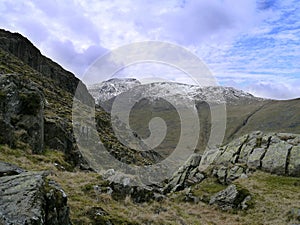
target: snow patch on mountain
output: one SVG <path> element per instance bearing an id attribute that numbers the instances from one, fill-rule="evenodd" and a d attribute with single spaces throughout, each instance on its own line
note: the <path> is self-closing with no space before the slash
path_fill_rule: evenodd
<path id="1" fill-rule="evenodd" d="M 135 95 L 138 93 L 141 95 L 144 95 L 153 100 L 160 98 L 164 98 L 166 99 L 171 98 L 176 99 L 176 102 L 182 102 L 186 100 L 204 101 L 208 102 L 221 103 L 229 103 L 233 104 L 239 101 L 245 101 L 250 102 L 263 100 L 263 99 L 255 97 L 251 94 L 231 87 L 214 86 L 202 87 L 195 85 L 184 84 L 180 83 L 168 82 L 161 82 L 146 84 L 142 85 L 141 82 L 136 79 L 132 78 L 120 79 L 117 78 L 102 82 L 99 84 L 95 84 L 89 87 L 90 94 L 95 98 L 96 102 L 100 104 L 122 93 L 130 91 Z"/>
<path id="2" fill-rule="evenodd" d="M 114 78 L 109 80 L 101 82 L 101 83 L 88 86 L 88 89 L 90 93 L 94 98 L 97 102 L 95 103 L 104 102 L 110 99 L 139 85 L 141 85 L 140 81 L 136 79 L 132 78 L 126 78 L 122 79 L 116 78 Z"/>

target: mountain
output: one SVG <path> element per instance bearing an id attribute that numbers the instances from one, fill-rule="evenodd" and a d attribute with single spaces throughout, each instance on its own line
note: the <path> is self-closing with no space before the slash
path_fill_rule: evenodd
<path id="1" fill-rule="evenodd" d="M 11 54 L 27 65 L 31 68 L 40 73 L 43 77 L 51 79 L 57 86 L 73 94 L 74 94 L 76 89 L 79 82 L 79 79 L 70 72 L 65 70 L 58 64 L 54 62 L 50 59 L 42 55 L 39 49 L 34 46 L 28 39 L 17 33 L 12 33 L 6 30 L 0 29 L 0 48 L 1 50 Z M 11 72 L 17 72 L 12 69 Z"/>
<path id="2" fill-rule="evenodd" d="M 171 82 L 159 82 L 148 84 L 142 85 L 141 82 L 134 78 L 126 78 L 122 79 L 118 78 L 114 78 L 106 81 L 88 86 L 89 91 L 96 101 L 96 103 L 100 104 L 105 102 L 115 97 L 120 94 L 128 91 L 132 91 L 142 93 L 147 96 L 150 96 L 150 98 L 155 99 L 160 97 L 171 98 L 180 101 L 187 99 L 198 101 L 206 101 L 219 103 L 224 102 L 233 104 L 242 101 L 249 101 L 247 102 L 256 101 L 261 101 L 265 99 L 255 97 L 250 94 L 240 90 L 235 89 L 231 87 L 223 87 L 219 86 L 213 87 L 202 87 L 195 85 L 191 85 L 179 83 Z"/>
<path id="3" fill-rule="evenodd" d="M 158 83 L 143 85 L 135 79 L 118 80 L 114 78 L 99 85 L 92 86 L 94 92 L 102 101 L 97 105 L 84 84 L 72 74 L 45 56 L 24 37 L 19 34 L 0 30 L 0 201 L 0 224 L 7 224 L 33 225 L 38 224 L 59 225 L 82 224 L 228 224 L 299 224 L 300 148 L 299 121 L 299 99 L 280 101 L 257 98 L 247 93 L 230 88 L 201 87 L 174 83 Z M 181 118 L 178 111 L 189 112 L 187 106 L 195 100 L 201 130 L 196 151 L 189 154 L 187 160 L 177 164 L 175 172 L 164 176 L 175 162 L 170 160 L 165 167 L 157 164 L 173 151 L 181 136 Z M 227 112 L 227 126 L 223 146 L 215 146 L 204 152 L 204 146 L 210 134 L 211 122 L 211 110 L 218 104 L 226 104 Z M 143 141 L 149 137 L 152 118 L 159 117 L 165 121 L 166 128 L 166 136 L 162 143 L 153 149 Z M 134 103 L 129 115 L 130 119 L 130 127 L 123 123 L 116 117 L 110 114 L 112 103 L 116 100 L 120 100 L 122 104 Z M 100 150 L 103 146 L 116 160 L 102 157 Z M 249 132 L 256 129 L 275 131 L 276 132 Z M 104 163 L 109 166 L 109 170 L 99 171 Z M 187 118 L 190 125 L 195 127 L 193 118 Z M 82 114 L 77 117 L 72 113 L 79 109 Z M 91 111 L 95 113 L 87 118 L 84 113 Z M 122 113 L 126 108 L 117 108 L 117 112 Z M 115 168 L 116 162 L 125 168 Z M 190 147 L 181 148 L 185 154 Z M 162 180 L 157 183 L 156 178 L 162 176 Z M 79 93 L 75 90 L 78 85 L 81 89 Z M 141 100 L 135 103 L 134 97 Z M 90 127 L 96 128 L 90 133 Z M 147 170 L 153 166 L 156 170 Z M 148 151 L 137 151 L 141 148 Z M 79 130 L 80 136 L 75 135 Z M 161 120 L 155 121 L 163 124 Z"/>
<path id="4" fill-rule="evenodd" d="M 110 79 L 101 83 L 88 86 L 89 91 L 96 101 L 97 102 L 101 101 L 102 102 L 106 101 L 112 98 L 137 86 L 141 84 L 139 81 L 133 78 L 127 78 L 122 79 L 114 78 L 115 79 Z"/>
<path id="5" fill-rule="evenodd" d="M 86 164 L 85 158 L 79 150 L 73 133 L 72 116 L 73 99 L 77 87 L 80 86 L 79 90 L 76 94 L 85 105 L 94 106 L 94 100 L 87 90 L 86 86 L 70 72 L 65 70 L 59 65 L 41 54 L 40 52 L 28 39 L 17 33 L 13 33 L 4 30 L 0 30 L 0 82 L 1 86 L 0 95 L 0 123 L 2 128 L 0 131 L 0 144 L 7 144 L 12 147 L 18 147 L 29 148 L 35 153 L 42 153 L 47 149 L 59 150 L 65 153 L 67 159 L 75 168 Z M 128 162 L 145 163 L 150 163 L 154 155 L 147 156 L 147 153 L 142 157 L 140 153 L 125 146 L 117 140 L 110 125 L 110 117 L 98 106 L 95 113 L 99 135 L 106 147 L 113 144 L 114 148 L 109 147 L 111 154 L 118 158 Z M 101 129 L 103 123 L 106 125 L 106 129 Z M 36 110 L 31 110 L 32 106 Z"/>
<path id="6" fill-rule="evenodd" d="M 259 98 L 243 91 L 228 87 L 201 87 L 194 85 L 183 84 L 170 82 L 161 82 L 143 85 L 137 80 L 132 78 L 130 79 L 112 79 L 99 84 L 94 84 L 89 90 L 92 96 L 96 99 L 96 103 L 102 106 L 106 111 L 110 112 L 113 103 L 117 96 L 126 96 L 129 100 L 133 97 L 140 100 L 134 104 L 130 116 L 130 124 L 132 129 L 143 138 L 147 138 L 150 135 L 148 125 L 151 119 L 157 116 L 163 118 L 168 126 L 169 130 L 165 139 L 156 149 L 160 153 L 168 155 L 173 148 L 177 145 L 180 135 L 181 124 L 176 107 L 192 103 L 189 101 L 194 101 L 196 105 L 200 122 L 200 131 L 199 140 L 196 151 L 203 152 L 209 137 L 211 128 L 211 108 L 215 104 L 220 104 L 224 103 L 226 106 L 226 130 L 223 143 L 225 144 L 236 138 L 253 131 L 259 130 L 267 132 L 279 132 L 300 133 L 300 99 L 288 100 L 275 100 Z"/>

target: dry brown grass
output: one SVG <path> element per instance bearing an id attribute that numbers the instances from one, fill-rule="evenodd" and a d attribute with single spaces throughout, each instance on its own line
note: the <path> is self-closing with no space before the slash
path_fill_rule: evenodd
<path id="1" fill-rule="evenodd" d="M 43 155 L 33 155 L 29 152 L 18 150 L 13 150 L 4 146 L 0 146 L 0 160 L 13 163 L 29 170 L 51 170 L 53 174 L 48 177 L 59 183 L 68 195 L 68 203 L 70 207 L 71 218 L 74 224 L 97 224 L 89 213 L 93 207 L 100 207 L 110 214 L 102 220 L 109 220 L 116 224 L 193 224 L 198 225 L 205 224 L 222 224 L 226 225 L 245 224 L 268 224 L 277 225 L 299 223 L 299 221 L 288 221 L 288 212 L 293 208 L 300 208 L 300 178 L 294 178 L 277 176 L 257 171 L 247 179 L 240 179 L 235 182 L 240 186 L 249 190 L 253 197 L 254 201 L 254 206 L 246 211 L 237 211 L 225 212 L 220 210 L 215 207 L 202 202 L 196 204 L 183 201 L 184 191 L 169 195 L 164 201 L 137 204 L 132 202 L 130 198 L 127 198 L 123 201 L 117 201 L 113 199 L 106 192 L 105 188 L 108 184 L 97 173 L 77 171 L 73 172 L 63 171 L 53 164 L 59 162 L 59 164 L 67 166 L 62 153 L 50 151 Z M 192 192 L 198 196 L 209 195 L 223 188 L 218 183 L 217 185 L 213 179 L 192 188 Z M 94 190 L 95 185 L 102 187 L 102 191 Z M 100 224 L 98 217 L 98 224 Z"/>

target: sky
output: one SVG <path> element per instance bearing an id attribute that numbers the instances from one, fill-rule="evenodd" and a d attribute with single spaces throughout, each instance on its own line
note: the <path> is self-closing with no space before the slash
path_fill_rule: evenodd
<path id="1" fill-rule="evenodd" d="M 221 85 L 230 86 L 247 91 L 257 96 L 262 97 L 280 99 L 287 99 L 300 97 L 300 3 L 296 0 L 166 0 L 162 1 L 146 0 L 92 0 L 86 1 L 80 0 L 50 1 L 30 0 L 22 1 L 0 0 L 0 27 L 15 32 L 19 32 L 33 42 L 41 51 L 45 55 L 53 59 L 80 78 L 89 66 L 99 57 L 108 51 L 123 45 L 141 41 L 147 41 L 152 40 L 169 42 L 183 47 L 195 54 L 205 63 Z M 189 83 L 183 75 L 176 73 L 169 75 L 173 81 Z"/>

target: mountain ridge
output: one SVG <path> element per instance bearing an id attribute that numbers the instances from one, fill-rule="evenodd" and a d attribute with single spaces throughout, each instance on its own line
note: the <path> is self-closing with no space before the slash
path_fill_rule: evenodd
<path id="1" fill-rule="evenodd" d="M 183 98 L 185 97 L 190 99 L 215 102 L 231 102 L 233 103 L 235 99 L 242 98 L 261 100 L 265 100 L 262 98 L 256 97 L 251 94 L 241 90 L 232 87 L 216 86 L 210 86 L 200 87 L 202 86 L 173 82 L 155 82 L 147 84 L 142 84 L 138 79 L 132 78 L 113 78 L 97 84 L 89 85 L 88 88 L 89 91 L 94 98 L 96 103 L 100 104 L 113 98 L 120 94 L 134 89 L 139 88 L 139 86 L 145 86 L 145 90 L 139 90 L 144 92 L 147 96 L 151 95 L 154 99 L 157 96 L 163 97 L 167 96 L 184 95 Z"/>

